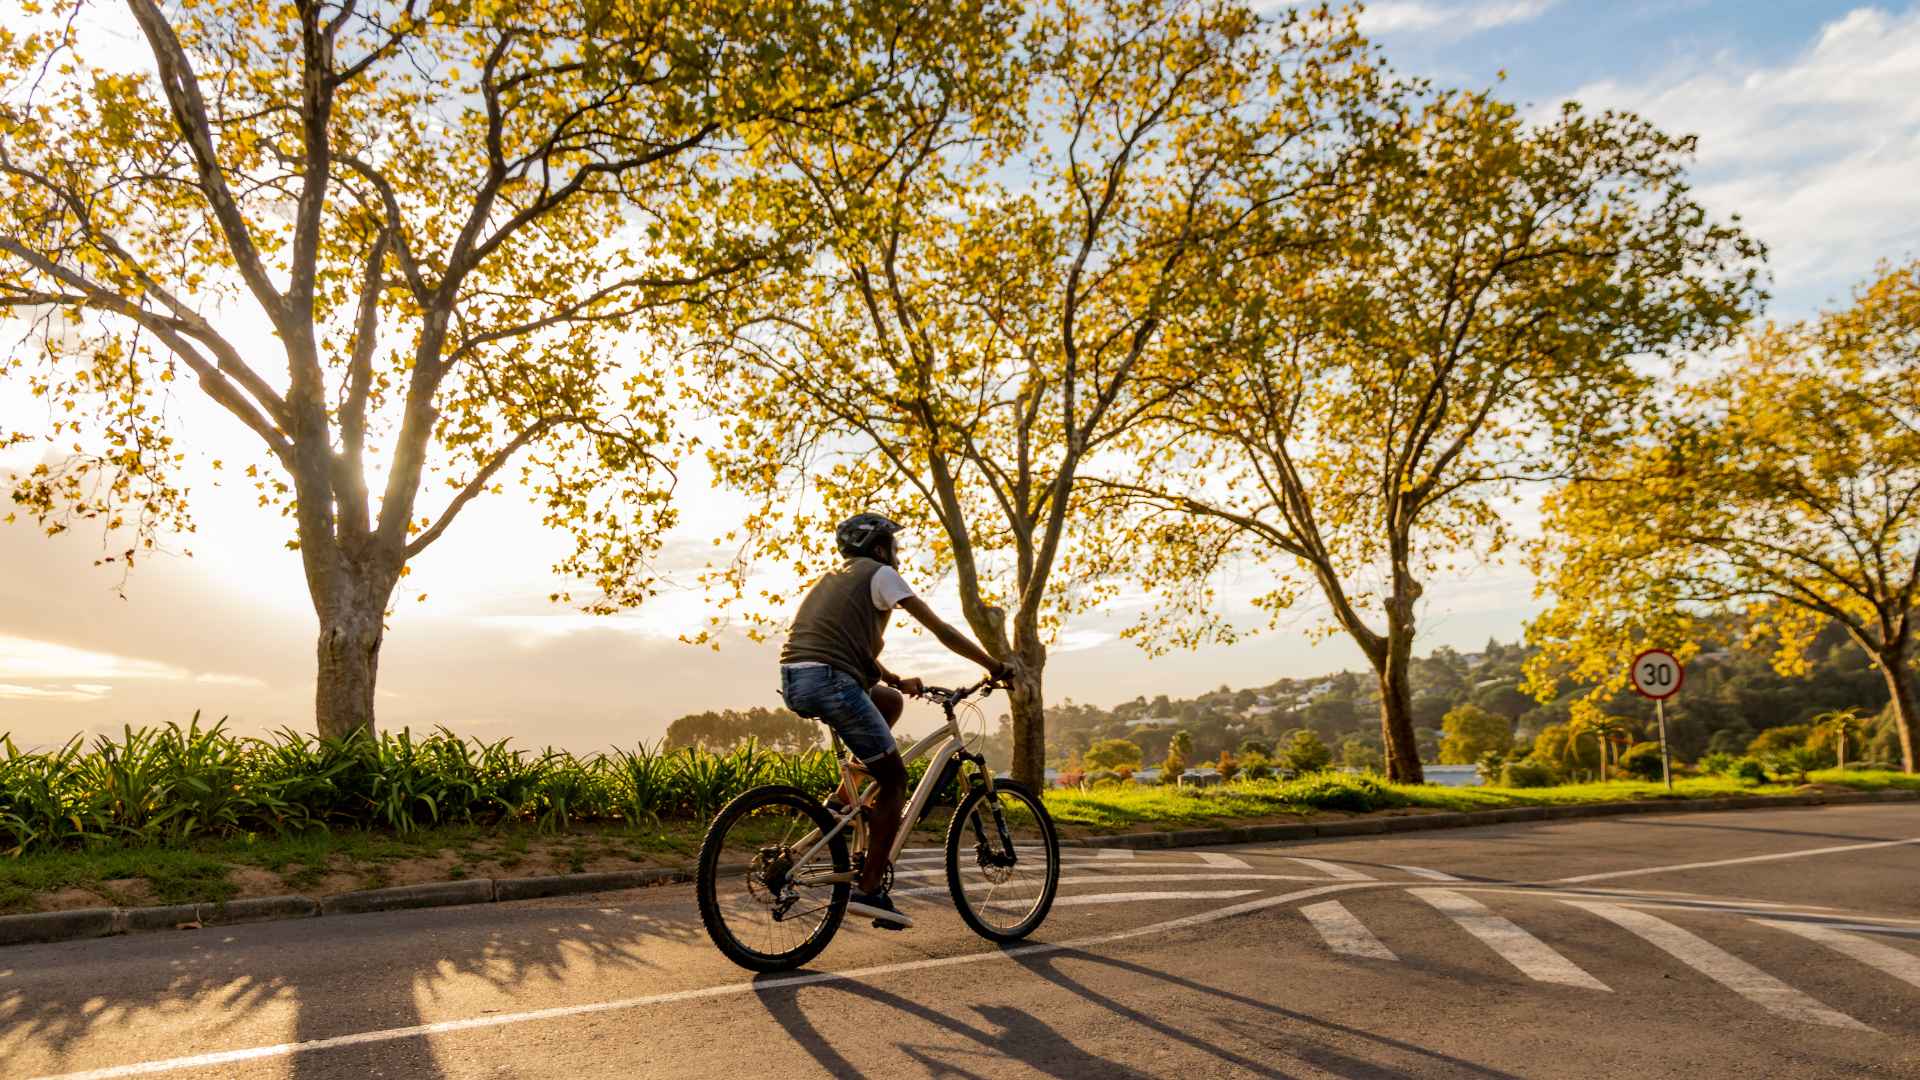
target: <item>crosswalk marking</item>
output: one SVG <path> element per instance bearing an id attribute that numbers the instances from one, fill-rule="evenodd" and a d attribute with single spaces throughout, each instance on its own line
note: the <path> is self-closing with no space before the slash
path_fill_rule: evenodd
<path id="1" fill-rule="evenodd" d="M 1565 902 L 1606 919 L 1640 937 L 1698 971 L 1775 1014 L 1795 1020 L 1857 1030 L 1872 1030 L 1866 1025 L 1815 1000 L 1746 962 L 1680 927 L 1645 912 L 1615 904 L 1569 900 Z"/>
<path id="2" fill-rule="evenodd" d="M 1335 879 L 1347 881 L 1369 881 L 1374 880 L 1370 875 L 1355 869 L 1335 863 L 1317 859 L 1288 856 L 1290 860 L 1308 866 Z"/>
<path id="3" fill-rule="evenodd" d="M 1207 865 L 1226 868 L 1247 870 L 1251 868 L 1250 864 L 1238 857 L 1229 854 L 1213 852 L 1194 852 Z"/>
<path id="4" fill-rule="evenodd" d="M 1441 871 L 1420 867 L 1393 864 L 1389 864 L 1390 868 L 1395 869 L 1416 877 L 1439 881 L 1461 881 L 1461 878 Z"/>
<path id="5" fill-rule="evenodd" d="M 1889 945 L 1847 931 L 1809 923 L 1767 919 L 1754 919 L 1756 923 L 1792 933 L 1827 946 L 1841 953 L 1920 988 L 1920 958 Z"/>
<path id="6" fill-rule="evenodd" d="M 1606 991 L 1610 988 L 1529 933 L 1470 897 L 1450 890 L 1421 888 L 1408 890 L 1451 918 L 1464 929 L 1485 943 L 1509 963 L 1534 980 Z"/>
<path id="7" fill-rule="evenodd" d="M 1319 933 L 1328 946 L 1337 952 L 1374 959 L 1397 960 L 1395 954 L 1389 949 L 1339 901 L 1327 901 L 1301 907 L 1302 913 Z"/>

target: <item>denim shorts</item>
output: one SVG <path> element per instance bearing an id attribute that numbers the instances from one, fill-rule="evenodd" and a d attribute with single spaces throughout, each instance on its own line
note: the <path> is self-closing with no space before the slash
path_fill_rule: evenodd
<path id="1" fill-rule="evenodd" d="M 799 716 L 824 722 L 862 763 L 871 763 L 897 750 L 897 744 L 882 714 L 865 688 L 853 676 L 825 664 L 802 664 L 781 666 L 781 694 L 789 709 Z"/>

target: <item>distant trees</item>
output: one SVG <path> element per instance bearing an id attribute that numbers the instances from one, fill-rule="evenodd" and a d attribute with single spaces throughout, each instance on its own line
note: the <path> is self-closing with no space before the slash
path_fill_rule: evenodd
<path id="1" fill-rule="evenodd" d="M 1542 653 L 1529 666 L 1535 688 L 1550 695 L 1564 676 L 1610 691 L 1622 683 L 1628 658 L 1643 644 L 1696 642 L 1715 615 L 1728 609 L 1747 612 L 1754 636 L 1775 643 L 1775 666 L 1784 673 L 1808 671 L 1807 650 L 1825 625 L 1838 625 L 1865 651 L 1884 681 L 1903 768 L 1913 773 L 1920 728 L 1916 642 L 1920 612 L 1920 268 L 1920 263 L 1886 271 L 1847 307 L 1799 324 L 1756 331 L 1732 366 L 1677 390 L 1671 403 L 1638 427 L 1630 444 L 1552 496 L 1543 547 L 1536 564 L 1557 602 L 1529 628 Z"/>
<path id="2" fill-rule="evenodd" d="M 1279 751 L 1279 760 L 1286 767 L 1299 774 L 1313 773 L 1326 769 L 1332 761 L 1332 753 L 1321 739 L 1313 731 L 1303 730 L 1296 733 Z"/>
<path id="3" fill-rule="evenodd" d="M 1456 705 L 1446 713 L 1442 721 L 1443 738 L 1439 744 L 1438 761 L 1442 764 L 1475 764 L 1488 753 L 1504 755 L 1512 748 L 1512 735 L 1510 721 L 1470 703 Z"/>
<path id="4" fill-rule="evenodd" d="M 681 716 L 669 725 L 665 738 L 667 747 L 700 746 L 713 751 L 727 751 L 752 740 L 765 748 L 788 752 L 799 752 L 818 748 L 824 743 L 826 730 L 820 723 L 801 718 L 785 709 L 756 707 L 750 709 L 709 711 Z"/>
<path id="5" fill-rule="evenodd" d="M 1100 740 L 1092 744 L 1081 758 L 1088 768 L 1116 771 L 1123 767 L 1138 769 L 1143 759 L 1142 748 L 1132 741 L 1116 738 Z"/>

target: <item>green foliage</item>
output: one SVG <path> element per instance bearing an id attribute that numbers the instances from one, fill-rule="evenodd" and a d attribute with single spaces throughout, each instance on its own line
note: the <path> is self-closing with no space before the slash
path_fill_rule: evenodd
<path id="1" fill-rule="evenodd" d="M 1445 736 L 1439 746 L 1438 759 L 1441 764 L 1469 764 L 1478 762 L 1487 753 L 1505 754 L 1512 746 L 1511 724 L 1509 720 L 1471 703 L 1456 706 L 1447 712 L 1442 720 L 1442 730 Z"/>
<path id="2" fill-rule="evenodd" d="M 402 834 L 434 826 L 524 824 L 555 832 L 586 821 L 655 824 L 667 817 L 705 818 L 748 787 L 763 783 L 787 783 L 822 798 L 839 783 L 835 759 L 823 749 L 785 755 L 749 742 L 723 754 L 696 748 L 639 747 L 583 757 L 552 749 L 535 752 L 459 737 L 442 728 L 421 737 L 407 731 L 324 740 L 285 730 L 270 739 L 234 738 L 218 724 L 202 728 L 197 717 L 186 726 L 126 730 L 121 737 L 79 741 L 42 753 L 22 752 L 3 735 L 0 744 L 0 853 L 16 856 L 37 852 L 295 833 L 311 828 L 391 830 Z M 908 769 L 915 782 L 927 767 L 922 760 Z"/>
<path id="3" fill-rule="evenodd" d="M 1732 762 L 1724 774 L 1730 778 L 1744 784 L 1760 784 L 1767 782 L 1768 776 L 1766 768 L 1758 758 L 1751 756 L 1744 756 Z"/>
<path id="4" fill-rule="evenodd" d="M 1822 767 L 1822 757 L 1819 753 L 1804 746 L 1798 746 L 1779 751 L 1764 758 L 1769 769 L 1777 778 L 1795 783 L 1806 783 L 1811 772 Z"/>
<path id="5" fill-rule="evenodd" d="M 820 746 L 825 730 L 819 723 L 801 718 L 786 709 L 755 707 L 744 710 L 713 710 L 682 716 L 670 724 L 665 737 L 665 745 L 671 748 L 698 746 L 715 751 L 728 751 L 751 742 L 771 749 L 792 753 L 800 753 Z"/>
<path id="6" fill-rule="evenodd" d="M 1663 774 L 1663 759 L 1660 745 L 1656 742 L 1642 742 L 1633 745 L 1624 752 L 1616 763 L 1617 769 L 1625 776 L 1648 781 L 1662 780 Z"/>
<path id="7" fill-rule="evenodd" d="M 1502 765 L 1497 776 L 1497 786 L 1508 788 L 1540 788 L 1552 786 L 1560 782 L 1561 777 L 1558 769 L 1552 762 L 1530 757 L 1525 759 L 1507 762 Z"/>
<path id="8" fill-rule="evenodd" d="M 1804 746 L 1813 731 L 1809 724 L 1794 724 L 1769 729 L 1748 742 L 1747 753 L 1758 756 L 1764 756 Z"/>
<path id="9" fill-rule="evenodd" d="M 1280 792 L 1288 801 L 1318 809 L 1363 812 L 1404 804 L 1394 792 L 1373 777 L 1318 772 L 1283 784 Z"/>
<path id="10" fill-rule="evenodd" d="M 1705 754 L 1697 763 L 1697 767 L 1702 774 L 1713 775 L 1727 775 L 1738 759 L 1735 755 L 1723 752 Z"/>
<path id="11" fill-rule="evenodd" d="M 1318 735 L 1310 730 L 1302 730 L 1295 733 L 1282 751 L 1281 760 L 1286 767 L 1301 775 L 1322 771 L 1331 764 L 1332 754 Z"/>
<path id="12" fill-rule="evenodd" d="M 1081 758 L 1090 769 L 1115 770 L 1122 766 L 1138 767 L 1143 759 L 1142 749 L 1135 743 L 1127 739 L 1111 738 L 1094 742 Z"/>

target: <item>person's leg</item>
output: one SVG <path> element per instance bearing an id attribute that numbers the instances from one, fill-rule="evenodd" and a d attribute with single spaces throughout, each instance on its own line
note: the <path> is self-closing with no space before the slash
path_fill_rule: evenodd
<path id="1" fill-rule="evenodd" d="M 905 803 L 907 775 L 903 759 L 897 750 L 865 765 L 878 784 L 878 792 L 868 815 L 868 850 L 858 886 L 860 892 L 870 894 L 877 892 L 885 880 L 894 841 L 900 826 Z"/>
<path id="2" fill-rule="evenodd" d="M 898 691 L 883 685 L 876 685 L 867 692 L 867 696 L 884 721 L 888 730 L 892 730 L 903 712 L 905 699 Z M 836 792 L 836 798 L 842 806 L 851 805 L 855 796 L 844 780 Z M 871 771 L 871 766 L 863 765 Z"/>

